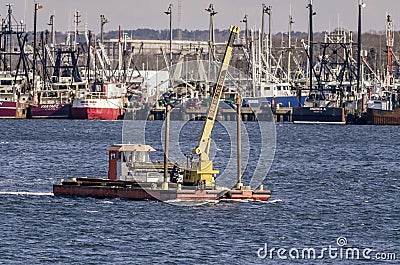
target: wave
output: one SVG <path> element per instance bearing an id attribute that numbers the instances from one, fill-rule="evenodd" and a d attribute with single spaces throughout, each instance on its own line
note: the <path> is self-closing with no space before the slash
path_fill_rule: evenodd
<path id="1" fill-rule="evenodd" d="M 179 206 L 200 206 L 204 205 L 220 203 L 219 202 L 218 200 L 182 200 L 176 199 L 178 200 L 167 200 L 164 202 Z"/>
<path id="2" fill-rule="evenodd" d="M 269 200 L 265 203 L 279 203 L 284 201 L 280 199 L 275 199 L 273 200 Z"/>
<path id="3" fill-rule="evenodd" d="M 0 195 L 15 195 L 32 196 L 53 196 L 55 195 L 51 192 L 33 192 L 15 191 L 0 191 Z"/>

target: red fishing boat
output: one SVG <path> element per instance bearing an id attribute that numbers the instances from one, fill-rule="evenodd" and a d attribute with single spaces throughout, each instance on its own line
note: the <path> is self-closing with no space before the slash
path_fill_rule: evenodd
<path id="1" fill-rule="evenodd" d="M 113 120 L 122 119 L 125 112 L 126 98 L 125 100 L 126 88 L 123 83 L 96 82 L 91 84 L 88 92 L 78 96 L 73 102 L 72 107 L 72 119 L 88 119 Z"/>

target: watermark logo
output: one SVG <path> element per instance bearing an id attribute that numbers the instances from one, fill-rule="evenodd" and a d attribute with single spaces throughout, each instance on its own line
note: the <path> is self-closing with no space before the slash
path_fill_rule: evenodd
<path id="1" fill-rule="evenodd" d="M 336 239 L 336 244 L 332 245 L 315 247 L 286 248 L 280 247 L 279 248 L 270 246 L 266 243 L 257 250 L 257 257 L 260 259 L 279 259 L 286 260 L 290 259 L 295 260 L 318 260 L 322 259 L 341 260 L 369 260 L 392 261 L 397 260 L 397 255 L 393 252 L 387 252 L 377 251 L 368 247 L 349 247 L 347 238 L 341 236 Z"/>

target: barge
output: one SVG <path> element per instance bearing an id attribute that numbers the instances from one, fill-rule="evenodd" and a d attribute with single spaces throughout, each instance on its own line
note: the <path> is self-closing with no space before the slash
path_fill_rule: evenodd
<path id="1" fill-rule="evenodd" d="M 219 200 L 224 199 L 254 201 L 267 201 L 271 195 L 271 191 L 263 189 L 262 184 L 258 190 L 253 190 L 246 186 L 239 185 L 233 189 L 222 187 L 218 187 L 214 182 L 212 186 L 200 181 L 186 185 L 183 181 L 182 172 L 176 164 L 168 163 L 168 173 L 169 179 L 165 183 L 163 174 L 164 168 L 163 164 L 158 162 L 151 162 L 149 158 L 149 152 L 155 151 L 151 146 L 138 144 L 115 144 L 108 148 L 109 154 L 109 163 L 108 178 L 72 178 L 67 180 L 63 180 L 58 184 L 53 185 L 53 194 L 59 196 L 73 196 L 103 198 L 120 198 L 136 200 L 153 200 L 166 201 L 171 200 L 194 201 Z"/>
<path id="2" fill-rule="evenodd" d="M 183 164 L 172 164 L 168 162 L 169 128 L 171 105 L 167 105 L 165 111 L 165 140 L 164 163 L 150 161 L 150 153 L 156 150 L 148 144 L 115 144 L 108 148 L 109 156 L 108 179 L 88 178 L 73 178 L 69 180 L 61 180 L 60 184 L 53 185 L 53 195 L 83 196 L 103 198 L 122 198 L 138 200 L 157 200 L 166 201 L 170 200 L 197 201 L 202 201 L 228 199 L 243 201 L 267 201 L 271 195 L 270 190 L 264 190 L 261 184 L 259 190 L 253 190 L 248 186 L 243 186 L 241 175 L 241 146 L 240 137 L 238 137 L 238 179 L 235 187 L 221 187 L 217 185 L 215 179 L 219 171 L 213 168 L 213 162 L 209 156 L 211 141 L 211 133 L 216 119 L 217 113 L 232 52 L 234 41 L 239 32 L 239 28 L 232 26 L 224 57 L 209 109 L 198 144 L 189 156 L 197 155 L 199 160 L 189 159 Z M 238 95 L 237 103 L 238 136 L 240 132 L 241 113 L 240 112 L 241 100 Z"/>

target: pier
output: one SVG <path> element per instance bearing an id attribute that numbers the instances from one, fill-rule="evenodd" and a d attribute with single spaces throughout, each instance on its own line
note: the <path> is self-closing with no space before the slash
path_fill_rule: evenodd
<path id="1" fill-rule="evenodd" d="M 292 122 L 292 108 L 286 107 L 282 107 L 278 108 L 274 111 L 267 109 L 252 109 L 248 107 L 241 107 L 241 115 L 242 121 L 264 121 L 285 122 Z M 171 120 L 204 120 L 207 114 L 208 107 L 204 107 L 193 109 L 183 108 L 185 107 L 179 108 L 179 107 L 174 109 L 171 113 Z M 127 112 L 127 119 L 142 120 L 165 120 L 165 109 L 159 108 L 157 109 L 141 109 Z M 236 121 L 237 117 L 236 109 L 223 109 L 218 112 L 217 116 L 217 120 L 222 121 Z"/>

